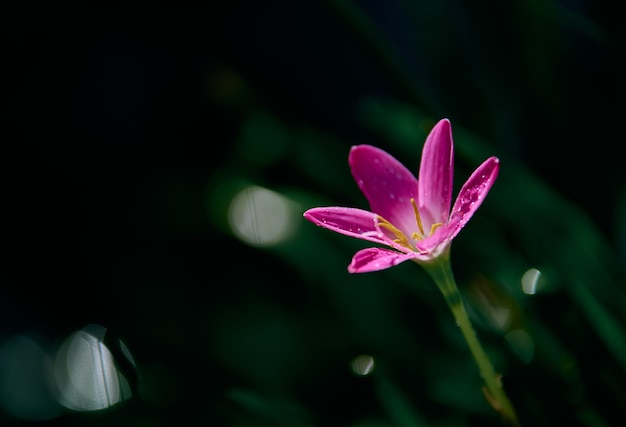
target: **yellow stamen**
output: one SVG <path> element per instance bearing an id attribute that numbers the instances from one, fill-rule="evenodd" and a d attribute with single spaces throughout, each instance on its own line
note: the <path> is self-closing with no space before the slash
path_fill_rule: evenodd
<path id="1" fill-rule="evenodd" d="M 379 226 L 391 232 L 395 237 L 394 242 L 412 250 L 417 249 L 409 240 L 403 232 L 381 216 L 378 216 Z M 417 224 L 419 231 L 414 231 L 411 235 L 411 239 L 417 241 L 421 241 L 425 238 L 432 235 L 438 227 L 442 226 L 442 223 L 436 223 L 431 225 L 430 232 L 428 235 L 425 234 L 420 214 L 415 199 L 411 198 L 411 201 L 416 219 Z"/>
<path id="2" fill-rule="evenodd" d="M 414 198 L 411 198 L 411 203 L 413 207 L 419 231 L 421 234 L 421 236 L 424 236 L 424 232 L 420 214 Z"/>
<path id="3" fill-rule="evenodd" d="M 396 236 L 395 242 L 410 249 L 412 249 L 408 240 L 404 233 L 382 217 L 378 216 L 380 226 L 392 232 Z"/>
<path id="4" fill-rule="evenodd" d="M 434 223 L 433 225 L 432 223 L 431 229 L 429 235 L 433 235 L 433 234 L 438 227 L 442 226 L 442 223 Z"/>

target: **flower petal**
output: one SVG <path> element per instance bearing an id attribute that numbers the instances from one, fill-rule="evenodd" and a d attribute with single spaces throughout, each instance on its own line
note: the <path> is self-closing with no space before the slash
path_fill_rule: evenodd
<path id="1" fill-rule="evenodd" d="M 303 214 L 304 218 L 317 225 L 345 235 L 387 245 L 388 243 L 382 239 L 382 233 L 376 228 L 377 215 L 371 212 L 355 208 L 337 207 L 316 207 L 308 210 Z"/>
<path id="2" fill-rule="evenodd" d="M 454 156 L 451 126 L 448 119 L 441 119 L 433 128 L 429 134 L 424 145 L 422 155 L 419 172 L 419 207 L 425 229 L 430 229 L 431 225 L 435 223 L 447 224 L 451 205 L 453 181 L 453 170 Z"/>
<path id="3" fill-rule="evenodd" d="M 481 204 L 494 183 L 499 171 L 499 159 L 492 156 L 483 162 L 472 174 L 462 187 L 456 200 L 453 208 L 447 230 L 441 230 L 447 233 L 449 239 L 453 239 L 469 220 Z"/>
<path id="4" fill-rule="evenodd" d="M 349 156 L 349 162 L 354 179 L 368 201 L 372 211 L 378 214 L 408 235 L 416 228 L 416 220 L 410 199 L 418 197 L 418 183 L 414 175 L 402 164 L 388 153 L 378 148 L 368 145 L 359 145 L 352 147 Z"/>
<path id="5" fill-rule="evenodd" d="M 415 252 L 403 253 L 391 250 L 379 248 L 368 248 L 359 251 L 354 255 L 351 263 L 348 267 L 348 271 L 351 273 L 363 273 L 383 270 L 392 267 L 410 259 L 415 258 Z"/>

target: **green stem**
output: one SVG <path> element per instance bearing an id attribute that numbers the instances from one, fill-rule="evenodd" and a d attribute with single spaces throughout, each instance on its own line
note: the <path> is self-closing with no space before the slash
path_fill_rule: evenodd
<path id="1" fill-rule="evenodd" d="M 503 388 L 500 379 L 478 339 L 464 305 L 461 294 L 456 284 L 451 267 L 449 251 L 429 264 L 421 264 L 438 286 L 444 297 L 466 341 L 471 353 L 474 358 L 485 384 L 483 388 L 486 399 L 495 410 L 499 412 L 506 422 L 511 426 L 520 426 L 516 413 Z"/>

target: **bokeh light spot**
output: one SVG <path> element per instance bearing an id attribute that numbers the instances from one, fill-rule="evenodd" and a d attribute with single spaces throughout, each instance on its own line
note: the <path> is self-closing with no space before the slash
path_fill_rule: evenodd
<path id="1" fill-rule="evenodd" d="M 56 354 L 55 365 L 55 376 L 59 394 L 59 400 L 62 405 L 70 409 L 78 411 L 90 411 L 104 409 L 130 398 L 132 393 L 128 381 L 119 371 L 111 351 L 104 343 L 106 329 L 99 325 L 91 324 L 71 335 L 63 343 Z"/>
<path id="2" fill-rule="evenodd" d="M 57 402 L 51 377 L 52 360 L 44 349 L 34 340 L 24 335 L 17 335 L 4 342 L 0 348 L 0 406 L 9 414 L 18 419 L 41 421 L 54 418 L 61 414 L 61 407 Z"/>
<path id="3" fill-rule="evenodd" d="M 276 192 L 258 186 L 249 186 L 240 191 L 232 200 L 228 212 L 228 219 L 231 229 L 238 238 L 254 246 L 268 246 L 276 244 L 288 238 L 293 232 L 295 225 L 295 208 L 289 200 Z"/>
<path id="4" fill-rule="evenodd" d="M 351 368 L 354 373 L 360 376 L 366 376 L 372 373 L 375 365 L 373 357 L 369 355 L 360 355 L 353 359 L 351 364 Z"/>
<path id="5" fill-rule="evenodd" d="M 529 268 L 523 275 L 521 279 L 522 286 L 523 292 L 529 295 L 534 295 L 538 290 L 541 285 L 542 275 L 538 269 L 534 268 Z"/>

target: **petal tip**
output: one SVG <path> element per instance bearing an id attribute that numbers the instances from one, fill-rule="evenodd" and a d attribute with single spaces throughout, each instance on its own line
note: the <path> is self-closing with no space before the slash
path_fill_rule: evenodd
<path id="1" fill-rule="evenodd" d="M 446 142 L 452 145 L 452 132 L 451 123 L 448 118 L 443 118 L 438 121 L 432 128 L 429 133 L 426 142 L 427 144 L 431 141 Z"/>
<path id="2" fill-rule="evenodd" d="M 488 159 L 487 159 L 486 163 L 489 162 L 492 166 L 493 172 L 497 174 L 499 171 L 500 164 L 500 160 L 498 157 L 494 156 L 493 156 Z"/>
<path id="3" fill-rule="evenodd" d="M 360 145 L 355 145 L 351 146 L 350 150 L 350 154 L 351 153 L 359 151 L 369 150 L 376 149 L 376 147 L 366 144 L 358 144 Z"/>
<path id="4" fill-rule="evenodd" d="M 449 119 L 450 118 L 443 118 L 439 120 L 433 128 L 434 128 L 447 127 L 445 128 L 451 129 L 451 123 Z"/>
<path id="5" fill-rule="evenodd" d="M 350 148 L 348 156 L 349 158 L 349 162 L 352 162 L 355 156 L 361 151 L 362 151 L 365 146 L 363 145 L 352 145 Z"/>

